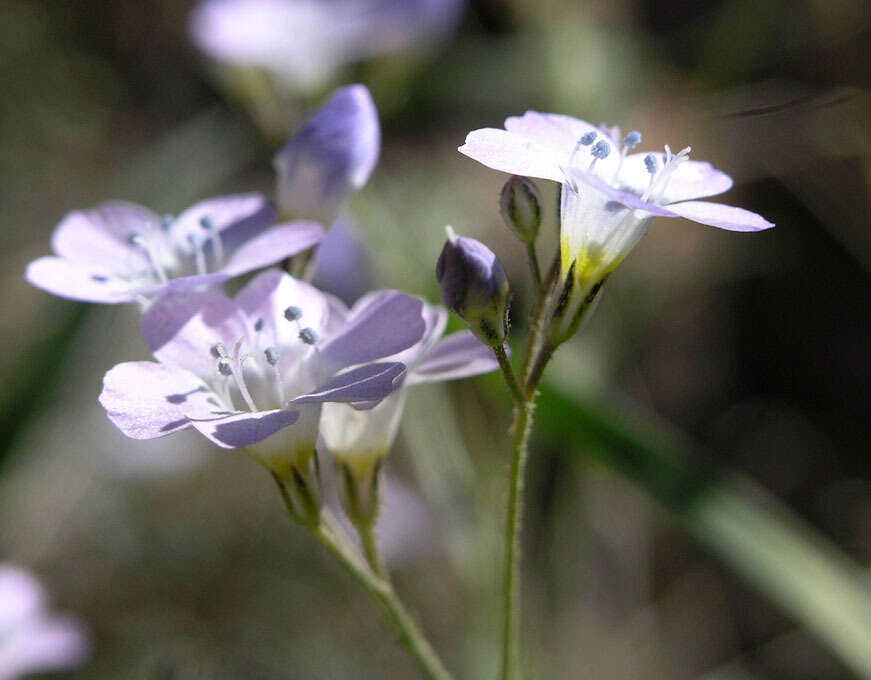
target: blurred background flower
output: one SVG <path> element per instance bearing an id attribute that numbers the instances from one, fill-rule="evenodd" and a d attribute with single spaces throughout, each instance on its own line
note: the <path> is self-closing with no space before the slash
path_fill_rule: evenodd
<path id="1" fill-rule="evenodd" d="M 380 285 L 439 300 L 434 271 L 447 223 L 486 243 L 505 265 L 513 291 L 513 335 L 521 333 L 529 302 L 523 251 L 498 214 L 503 177 L 456 153 L 467 132 L 532 108 L 644 130 L 645 148 L 686 146 L 736 179 L 721 201 L 763 214 L 777 229 L 741 237 L 675 220 L 657 221 L 609 282 L 607 294 L 581 336 L 562 346 L 545 387 L 529 471 L 529 515 L 525 533 L 526 657 L 542 678 L 848 679 L 868 675 L 867 565 L 871 562 L 871 419 L 867 405 L 871 239 L 867 224 L 871 142 L 867 10 L 860 0 L 749 0 L 673 1 L 472 0 L 422 56 L 411 48 L 345 63 L 313 91 L 289 89 L 260 67 L 235 69 L 203 55 L 186 32 L 193 2 L 114 3 L 7 0 L 0 5 L 0 221 L 4 230 L 0 339 L 0 555 L 39 573 L 61 609 L 74 611 L 93 628 L 94 653 L 81 678 L 359 678 L 362 669 L 396 678 L 416 678 L 415 669 L 386 637 L 369 601 L 286 518 L 264 472 L 243 455 L 214 449 L 186 432 L 155 442 L 133 442 L 120 436 L 97 403 L 101 376 L 113 363 L 149 359 L 135 309 L 79 306 L 30 287 L 23 279 L 26 263 L 47 252 L 52 229 L 69 210 L 117 197 L 174 214 L 209 195 L 274 190 L 273 154 L 338 84 L 367 84 L 381 115 L 383 152 L 370 180 L 349 205 L 358 247 L 322 256 L 323 267 L 347 274 L 347 298 Z M 508 400 L 497 375 L 456 383 L 422 386 L 409 395 L 400 435 L 387 464 L 392 477 L 414 489 L 434 526 L 412 524 L 435 549 L 406 551 L 397 584 L 459 676 L 490 677 L 498 658 L 498 593 Z M 539 243 L 556 248 L 555 191 L 541 181 L 545 210 Z M 774 495 L 801 520 L 765 515 Z M 369 262 L 368 282 L 353 285 L 361 259 Z M 311 39 L 305 31 L 290 31 L 288 45 Z"/>

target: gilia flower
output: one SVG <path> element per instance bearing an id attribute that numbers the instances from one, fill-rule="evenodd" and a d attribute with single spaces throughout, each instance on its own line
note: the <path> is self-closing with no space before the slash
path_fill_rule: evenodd
<path id="1" fill-rule="evenodd" d="M 256 277 L 232 300 L 215 293 L 169 293 L 154 304 L 142 318 L 143 335 L 158 362 L 141 361 L 118 364 L 106 374 L 100 401 L 113 423 L 126 435 L 140 440 L 161 437 L 192 426 L 222 448 L 247 447 L 261 462 L 285 479 L 295 470 L 305 472 L 315 452 L 321 408 L 324 402 L 363 402 L 373 407 L 398 386 L 407 369 L 399 362 L 368 363 L 404 350 L 418 342 L 425 329 L 420 301 L 392 290 L 379 294 L 377 303 L 345 320 L 343 306 L 336 300 L 278 270 L 269 270 Z"/>
<path id="2" fill-rule="evenodd" d="M 482 343 L 469 331 L 457 332 L 442 338 L 447 322 L 447 311 L 441 307 L 425 305 L 422 312 L 426 321 L 426 331 L 416 343 L 401 353 L 388 357 L 387 361 L 399 361 L 408 367 L 407 372 L 400 380 L 396 391 L 374 407 L 370 404 L 326 404 L 324 408 L 321 424 L 321 432 L 329 450 L 337 461 L 348 468 L 353 476 L 359 479 L 365 479 L 376 471 L 379 463 L 388 453 L 396 438 L 407 395 L 407 388 L 418 384 L 451 380 L 474 376 L 495 370 L 499 367 L 491 349 Z M 354 319 L 369 314 L 368 310 L 383 304 L 384 293 L 374 293 L 363 297 L 352 310 L 346 322 L 354 323 Z"/>
<path id="3" fill-rule="evenodd" d="M 302 127 L 298 132 L 276 155 L 273 162 L 277 175 L 277 203 L 283 217 L 313 219 L 327 226 L 332 224 L 353 193 L 364 186 L 376 164 L 380 150 L 380 129 L 376 107 L 367 88 L 359 84 L 338 88 L 330 98 Z"/>
<path id="4" fill-rule="evenodd" d="M 144 307 L 168 290 L 178 290 L 218 284 L 238 275 L 271 265 L 316 245 L 324 234 L 320 225 L 310 222 L 295 222 L 266 229 L 274 217 L 274 209 L 262 195 L 248 194 L 209 199 L 196 204 L 174 218 L 162 218 L 144 207 L 121 201 L 106 202 L 90 210 L 72 212 L 63 219 L 53 234 L 52 245 L 55 255 L 39 258 L 28 265 L 26 277 L 31 284 L 62 297 L 101 303 L 120 303 L 137 301 Z"/>
<path id="5" fill-rule="evenodd" d="M 653 217 L 683 217 L 704 224 L 734 231 L 758 231 L 775 226 L 754 212 L 726 205 L 693 200 L 726 192 L 732 185 L 731 178 L 708 163 L 689 160 L 690 146 L 675 154 L 666 145 L 664 153 L 628 153 L 641 142 L 641 133 L 632 131 L 621 140 L 618 128 L 600 128 L 568 116 L 530 111 L 523 116 L 506 118 L 504 130 L 488 128 L 472 131 L 459 151 L 491 168 L 513 174 L 553 180 L 562 183 L 560 239 L 563 281 L 562 292 L 553 313 L 553 340 L 560 341 L 568 337 L 595 300 L 601 284 L 643 236 Z"/>
<path id="6" fill-rule="evenodd" d="M 90 647 L 89 637 L 85 628 L 78 620 L 70 616 L 52 614 L 47 611 L 47 599 L 44 589 L 32 575 L 23 569 L 6 564 L 0 564 L 0 680 L 13 680 L 32 674 L 69 669 L 81 665 L 88 655 Z"/>
<path id="7" fill-rule="evenodd" d="M 189 29 L 193 42 L 204 52 L 213 58 L 235 66 L 264 68 L 277 76 L 288 86 L 295 89 L 312 90 L 322 86 L 344 65 L 407 48 L 419 49 L 452 30 L 458 21 L 463 0 L 288 0 L 202 0 L 190 16 Z"/>

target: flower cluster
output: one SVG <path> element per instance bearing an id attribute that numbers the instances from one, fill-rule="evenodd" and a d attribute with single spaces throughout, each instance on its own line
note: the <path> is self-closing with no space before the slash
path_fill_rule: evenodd
<path id="1" fill-rule="evenodd" d="M 364 85 L 339 88 L 275 156 L 277 207 L 258 193 L 203 200 L 175 217 L 162 217 L 146 208 L 118 200 L 67 215 L 55 230 L 52 243 L 55 254 L 31 262 L 25 275 L 32 284 L 64 297 L 102 303 L 139 302 L 142 335 L 155 360 L 120 363 L 106 373 L 99 401 L 118 430 L 135 439 L 150 439 L 193 428 L 221 448 L 245 448 L 289 488 L 299 517 L 310 520 L 320 505 L 317 450 L 324 445 L 359 492 L 371 487 L 396 435 L 408 385 L 457 378 L 493 370 L 497 365 L 489 349 L 467 332 L 444 337 L 446 311 L 399 292 L 385 289 L 367 294 L 349 309 L 337 298 L 280 269 L 270 267 L 286 260 L 307 262 L 331 225 L 339 219 L 351 195 L 366 184 L 379 156 L 380 132 L 375 105 Z M 261 269 L 233 298 L 220 289 L 228 280 Z"/>

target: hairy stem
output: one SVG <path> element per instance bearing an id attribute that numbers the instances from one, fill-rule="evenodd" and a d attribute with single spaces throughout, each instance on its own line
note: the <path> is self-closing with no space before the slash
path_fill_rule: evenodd
<path id="1" fill-rule="evenodd" d="M 506 381 L 509 390 L 516 405 L 522 403 L 524 399 L 523 394 L 507 355 L 504 345 L 499 345 L 492 348 Z"/>
<path id="2" fill-rule="evenodd" d="M 451 676 L 424 635 L 418 624 L 404 606 L 390 583 L 374 573 L 357 551 L 352 548 L 336 527 L 338 523 L 325 508 L 320 515 L 318 521 L 304 524 L 311 533 L 380 606 L 397 635 L 400 643 L 411 655 L 426 678 L 430 680 L 453 680 Z M 277 476 L 273 475 L 288 512 L 294 517 L 293 508 L 285 486 Z"/>

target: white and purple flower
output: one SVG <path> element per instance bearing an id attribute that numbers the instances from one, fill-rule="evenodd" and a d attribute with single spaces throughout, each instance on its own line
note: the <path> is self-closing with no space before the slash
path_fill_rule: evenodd
<path id="1" fill-rule="evenodd" d="M 263 68 L 275 75 L 286 85 L 294 89 L 313 90 L 324 85 L 344 65 L 405 49 L 419 50 L 453 30 L 460 16 L 463 4 L 461 0 L 277 0 L 202 0 L 190 15 L 189 31 L 194 43 L 210 57 L 233 66 Z"/>
<path id="2" fill-rule="evenodd" d="M 645 233 L 653 217 L 683 217 L 704 224 L 732 231 L 759 231 L 775 226 L 755 213 L 733 206 L 694 200 L 726 192 L 732 185 L 731 178 L 708 163 L 689 160 L 690 146 L 674 154 L 667 145 L 664 153 L 628 153 L 641 143 L 641 134 L 633 130 L 621 140 L 619 128 L 597 127 L 569 116 L 528 111 L 524 116 L 506 118 L 504 130 L 489 128 L 472 131 L 459 151 L 491 168 L 512 174 L 553 180 L 562 183 L 561 212 L 561 247 L 562 275 L 569 285 L 565 287 L 557 326 L 563 334 L 576 325 L 578 317 L 595 299 L 602 282 L 624 259 Z"/>
<path id="3" fill-rule="evenodd" d="M 140 440 L 159 437 L 192 427 L 223 448 L 245 447 L 282 478 L 307 466 L 315 451 L 322 405 L 327 402 L 355 403 L 362 408 L 374 407 L 400 385 L 407 368 L 397 360 L 370 363 L 401 352 L 419 341 L 425 330 L 421 301 L 395 291 L 380 292 L 374 303 L 348 312 L 339 301 L 278 270 L 269 270 L 255 277 L 233 300 L 216 293 L 170 292 L 153 305 L 142 318 L 143 335 L 157 360 L 121 363 L 106 373 L 100 401 L 113 423 L 126 435 Z"/>
<path id="4" fill-rule="evenodd" d="M 89 210 L 71 212 L 60 222 L 52 237 L 53 256 L 41 257 L 28 265 L 26 277 L 31 284 L 62 297 L 101 303 L 139 302 L 143 309 L 165 292 L 220 284 L 233 277 L 268 266 L 306 250 L 317 244 L 323 236 L 323 227 L 313 222 L 300 221 L 269 227 L 275 217 L 274 207 L 259 193 L 212 198 L 198 203 L 173 218 L 162 218 L 142 206 L 120 201 L 107 202 Z"/>
<path id="5" fill-rule="evenodd" d="M 283 218 L 313 219 L 327 227 L 333 223 L 353 193 L 365 185 L 377 162 L 380 151 L 380 127 L 376 107 L 368 90 L 364 85 L 354 84 L 337 89 L 322 107 L 308 119 L 294 136 L 276 155 L 273 162 L 277 175 L 277 204 Z"/>
<path id="6" fill-rule="evenodd" d="M 79 666 L 86 660 L 90 650 L 90 641 L 86 628 L 79 620 L 71 616 L 49 613 L 46 592 L 35 577 L 23 569 L 7 564 L 0 564 L 0 680 L 13 680 L 32 674 L 69 669 Z"/>
<path id="7" fill-rule="evenodd" d="M 356 478 L 364 479 L 371 475 L 381 461 L 386 457 L 396 438 L 407 395 L 407 388 L 419 384 L 446 381 L 475 376 L 498 369 L 498 364 L 491 349 L 476 338 L 471 331 L 461 331 L 443 337 L 448 317 L 447 310 L 438 306 L 424 305 L 423 314 L 426 324 L 426 331 L 414 345 L 385 360 L 400 362 L 408 367 L 407 373 L 400 378 L 397 389 L 379 404 L 361 411 L 360 404 L 325 404 L 321 421 L 321 432 L 327 447 L 338 462 L 347 466 Z M 383 293 L 372 293 L 360 299 L 346 320 L 353 323 L 356 316 L 367 314 L 368 309 L 382 304 Z"/>

